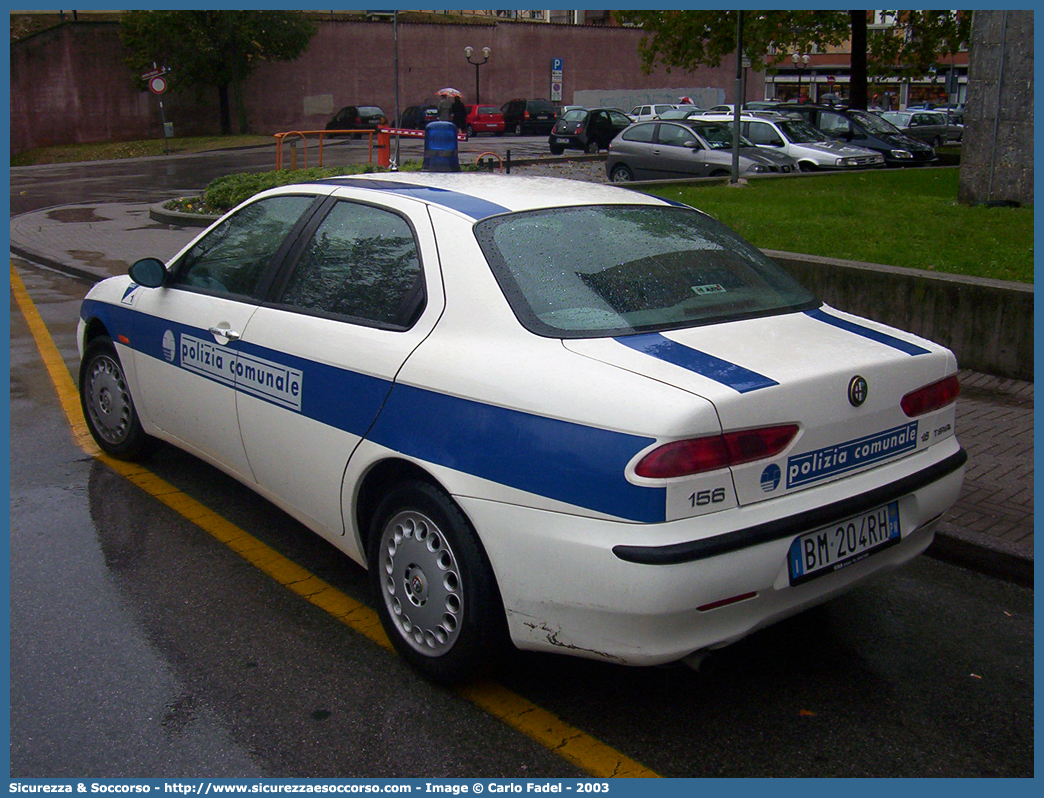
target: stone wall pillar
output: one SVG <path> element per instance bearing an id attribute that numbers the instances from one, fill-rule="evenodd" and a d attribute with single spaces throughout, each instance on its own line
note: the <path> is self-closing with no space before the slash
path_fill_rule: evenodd
<path id="1" fill-rule="evenodd" d="M 1030 10 L 976 10 L 974 14 L 971 37 L 968 90 L 960 172 L 959 201 L 967 203 L 1002 203 L 1033 204 L 1034 107 L 1033 78 L 1034 61 L 1033 42 L 1034 12 Z"/>

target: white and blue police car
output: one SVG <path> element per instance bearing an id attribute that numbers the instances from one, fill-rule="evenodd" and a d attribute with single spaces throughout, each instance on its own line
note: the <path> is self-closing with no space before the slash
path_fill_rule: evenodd
<path id="1" fill-rule="evenodd" d="M 179 446 L 242 481 L 370 569 L 381 620 L 401 656 L 432 679 L 461 680 L 482 671 L 504 644 L 638 666 L 694 657 L 840 593 L 921 553 L 962 486 L 966 455 L 954 437 L 957 364 L 951 351 L 921 338 L 827 307 L 748 242 L 698 210 L 620 188 L 552 179 L 494 175 L 397 173 L 332 179 L 264 191 L 223 217 L 167 263 L 147 258 L 93 288 L 83 302 L 78 332 L 82 405 L 96 442 L 116 458 L 141 458 L 161 440 Z"/>

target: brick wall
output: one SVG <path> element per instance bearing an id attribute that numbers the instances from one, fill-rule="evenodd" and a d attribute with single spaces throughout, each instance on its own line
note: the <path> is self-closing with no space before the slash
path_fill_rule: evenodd
<path id="1" fill-rule="evenodd" d="M 563 103 L 572 103 L 574 91 L 631 91 L 640 97 L 677 88 L 710 90 L 731 100 L 735 64 L 691 72 L 658 70 L 644 75 L 636 50 L 642 32 L 630 28 L 517 23 L 481 25 L 399 24 L 398 29 L 400 110 L 432 97 L 437 90 L 450 85 L 465 93 L 465 103 L 473 100 L 476 69 L 465 60 L 463 49 L 490 47 L 494 55 L 480 70 L 480 100 L 500 104 L 513 97 L 550 97 L 550 59 L 564 59 Z M 136 89 L 125 63 L 116 23 L 68 23 L 11 45 L 11 155 L 37 146 L 157 137 L 161 135 L 158 99 Z M 261 64 L 244 86 L 244 98 L 252 133 L 322 128 L 335 110 L 347 104 L 377 104 L 390 116 L 394 113 L 394 27 L 388 22 L 324 21 L 305 54 L 295 62 Z M 219 132 L 216 89 L 163 94 L 165 115 L 178 136 Z M 764 75 L 749 71 L 747 97 L 764 96 Z"/>

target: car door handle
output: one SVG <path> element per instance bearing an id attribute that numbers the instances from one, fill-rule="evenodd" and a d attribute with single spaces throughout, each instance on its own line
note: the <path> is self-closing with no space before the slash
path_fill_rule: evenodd
<path id="1" fill-rule="evenodd" d="M 209 332 L 216 336 L 222 337 L 229 341 L 238 341 L 241 337 L 241 333 L 226 327 L 221 327 L 215 326 L 208 329 Z"/>

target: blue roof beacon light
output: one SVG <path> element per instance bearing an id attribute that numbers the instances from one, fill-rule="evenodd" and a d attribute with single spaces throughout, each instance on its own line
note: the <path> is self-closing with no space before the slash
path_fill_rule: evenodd
<path id="1" fill-rule="evenodd" d="M 436 121 L 428 124 L 425 129 L 423 171 L 428 172 L 457 172 L 461 171 L 458 158 L 457 133 L 457 127 L 452 122 L 444 121 Z"/>

